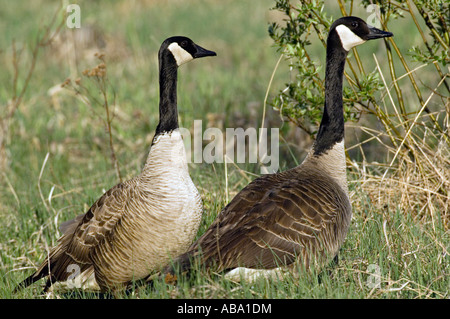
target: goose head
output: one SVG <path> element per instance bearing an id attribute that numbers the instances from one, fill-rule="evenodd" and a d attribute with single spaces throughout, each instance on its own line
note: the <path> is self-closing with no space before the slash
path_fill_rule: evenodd
<path id="1" fill-rule="evenodd" d="M 175 36 L 167 39 L 162 43 L 159 54 L 162 55 L 167 55 L 172 56 L 177 66 L 179 66 L 192 60 L 198 58 L 209 56 L 216 56 L 215 52 L 208 50 L 196 44 L 190 39 L 186 37 L 182 36 Z"/>
<path id="2" fill-rule="evenodd" d="M 344 50 L 349 51 L 354 47 L 363 43 L 369 40 L 393 36 L 392 32 L 383 31 L 369 25 L 363 20 L 357 17 L 351 16 L 347 16 L 339 19 L 334 22 L 330 29 L 330 33 L 335 32 L 340 40 L 340 44 Z"/>

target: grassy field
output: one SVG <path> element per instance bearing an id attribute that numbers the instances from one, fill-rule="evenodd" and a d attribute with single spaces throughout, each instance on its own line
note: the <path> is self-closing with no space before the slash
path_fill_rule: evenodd
<path id="1" fill-rule="evenodd" d="M 111 161 L 108 135 L 105 124 L 105 111 L 93 101 L 100 98 L 100 92 L 94 81 L 82 76 L 82 71 L 101 63 L 93 54 L 104 51 L 108 78 L 107 94 L 114 117 L 111 122 L 113 142 L 121 174 L 125 180 L 140 171 L 158 121 L 157 52 L 162 41 L 171 35 L 187 35 L 199 44 L 218 53 L 217 57 L 199 60 L 183 66 L 179 73 L 178 97 L 181 126 L 193 130 L 193 120 L 202 120 L 203 127 L 259 127 L 266 106 L 266 126 L 280 127 L 280 170 L 291 168 L 301 161 L 311 142 L 288 123 L 282 123 L 278 114 L 265 101 L 282 89 L 290 77 L 287 63 L 281 62 L 269 88 L 272 74 L 279 58 L 267 33 L 268 11 L 273 5 L 272 0 L 104 1 L 80 1 L 82 28 L 73 32 L 64 25 L 52 43 L 41 47 L 34 64 L 32 52 L 36 37 L 43 34 L 58 8 L 53 1 L 0 1 L 0 107 L 3 120 L 12 99 L 27 85 L 20 105 L 9 120 L 8 131 L 0 132 L 7 143 L 1 155 L 3 164 L 0 182 L 0 298 L 42 298 L 40 283 L 13 296 L 11 289 L 36 268 L 59 237 L 58 225 L 86 211 L 97 198 L 119 180 Z M 284 280 L 261 280 L 253 284 L 236 285 L 215 274 L 195 272 L 189 281 L 182 280 L 176 288 L 156 279 L 153 288 L 145 288 L 123 298 L 449 298 L 450 268 L 448 219 L 448 207 L 440 207 L 430 215 L 396 206 L 402 199 L 402 190 L 386 189 L 368 192 L 361 171 L 353 170 L 349 174 L 353 218 L 349 234 L 340 254 L 339 264 L 297 278 L 288 275 Z M 203 197 L 205 212 L 199 235 L 205 230 L 228 200 L 260 173 L 257 164 L 190 164 L 191 176 Z M 79 77 L 88 90 L 83 93 L 92 105 L 74 95 L 70 87 L 62 90 L 59 85 L 69 78 L 73 81 Z M 368 69 L 375 67 L 371 50 L 377 47 L 368 45 L 360 54 L 367 57 Z M 408 34 L 408 21 L 403 21 L 393 33 Z M 96 298 L 95 294 L 81 293 L 56 297 Z M 317 60 L 324 59 L 323 47 L 317 46 Z M 405 51 L 411 46 L 405 37 L 400 43 Z M 340 16 L 336 6 L 329 6 L 330 14 Z M 423 85 L 427 84 L 427 68 L 423 68 Z M 27 83 L 27 72 L 34 67 L 33 74 Z M 351 147 L 357 140 L 346 143 Z"/>

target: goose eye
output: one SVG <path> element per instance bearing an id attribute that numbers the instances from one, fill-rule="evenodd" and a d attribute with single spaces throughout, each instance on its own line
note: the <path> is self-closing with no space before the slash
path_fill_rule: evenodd
<path id="1" fill-rule="evenodd" d="M 182 41 L 181 44 L 181 45 L 184 49 L 187 45 L 187 41 Z"/>
<path id="2" fill-rule="evenodd" d="M 351 23 L 351 26 L 355 28 L 358 27 L 358 22 L 355 22 L 355 21 Z"/>

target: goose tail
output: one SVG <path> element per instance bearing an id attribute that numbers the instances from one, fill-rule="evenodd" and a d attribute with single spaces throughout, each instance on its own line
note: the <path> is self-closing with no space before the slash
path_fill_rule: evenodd
<path id="1" fill-rule="evenodd" d="M 37 281 L 49 275 L 48 271 L 48 267 L 47 265 L 32 274 L 21 282 L 14 288 L 13 293 L 15 294 L 19 292 L 21 290 L 31 285 Z M 51 285 L 51 282 L 50 277 L 44 289 L 45 293 Z"/>

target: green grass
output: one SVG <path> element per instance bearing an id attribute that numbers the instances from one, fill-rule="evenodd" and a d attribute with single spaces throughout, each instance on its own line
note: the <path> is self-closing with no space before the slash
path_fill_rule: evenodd
<path id="1" fill-rule="evenodd" d="M 151 0 L 132 4 L 124 1 L 80 1 L 83 27 L 94 24 L 104 33 L 107 40 L 125 51 L 114 58 L 107 59 L 108 77 L 116 96 L 115 117 L 112 123 L 114 142 L 122 174 L 128 178 L 138 173 L 146 156 L 158 120 L 157 51 L 161 42 L 170 35 L 185 34 L 201 45 L 218 53 L 217 57 L 195 61 L 181 68 L 179 74 L 179 96 L 180 126 L 192 128 L 194 119 L 202 119 L 205 127 L 211 115 L 223 118 L 223 127 L 258 127 L 262 117 L 264 99 L 270 78 L 278 57 L 267 34 L 266 12 L 273 4 L 271 0 L 249 1 L 232 0 L 172 1 L 164 5 Z M 106 190 L 118 182 L 110 160 L 104 123 L 91 109 L 65 91 L 53 97 L 47 93 L 50 88 L 98 64 L 92 52 L 78 59 L 75 70 L 69 66 L 70 59 L 60 53 L 59 46 L 44 48 L 40 51 L 33 76 L 22 103 L 11 122 L 7 147 L 8 163 L 0 178 L 0 298 L 40 298 L 41 282 L 13 296 L 11 291 L 17 283 L 31 273 L 46 256 L 48 248 L 54 245 L 58 237 L 58 225 L 85 211 Z M 377 203 L 361 188 L 356 175 L 349 175 L 353 207 L 353 218 L 350 231 L 340 254 L 340 263 L 322 271 L 304 274 L 297 278 L 289 276 L 282 281 L 261 280 L 253 284 L 236 285 L 214 274 L 197 272 L 188 280 L 183 280 L 174 288 L 157 279 L 153 288 L 142 288 L 136 293 L 123 298 L 427 298 L 449 298 L 449 235 L 440 219 L 416 218 L 418 212 L 404 211 Z M 0 30 L 5 36 L 0 39 L 0 75 L 0 107 L 4 107 L 11 96 L 14 71 L 12 65 L 12 40 L 21 51 L 18 87 L 24 85 L 24 75 L 30 66 L 30 44 L 57 9 L 53 1 L 40 0 L 26 5 L 22 2 L 1 1 Z M 227 167 L 227 186 L 224 164 L 190 164 L 191 175 L 204 200 L 205 212 L 199 235 L 205 230 L 226 202 L 259 173 L 258 165 L 245 164 Z M 286 143 L 280 145 L 280 170 L 289 168 L 302 160 L 304 152 L 290 125 L 286 123 L 281 127 Z M 282 63 L 268 92 L 273 96 L 289 79 L 289 71 Z M 368 286 L 370 264 L 380 269 L 380 286 L 373 288 Z M 277 112 L 270 112 L 268 105 L 268 124 L 280 125 Z M 96 298 L 93 294 L 83 293 L 59 297 Z M 103 117 L 103 111 L 98 106 L 96 113 Z M 98 96 L 98 91 L 91 89 L 92 96 Z M 43 166 L 47 152 L 50 156 Z"/>

